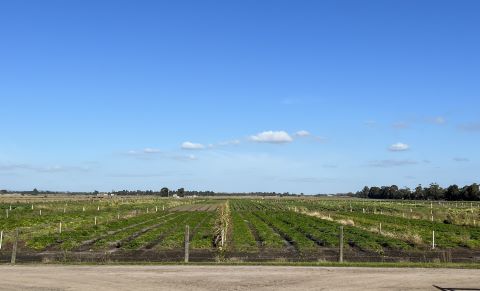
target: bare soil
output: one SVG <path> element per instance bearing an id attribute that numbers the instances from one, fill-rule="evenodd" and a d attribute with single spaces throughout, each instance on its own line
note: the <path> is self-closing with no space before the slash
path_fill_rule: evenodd
<path id="1" fill-rule="evenodd" d="M 252 266 L 83 266 L 24 265 L 20 266 L 0 266 L 1 290 L 209 290 L 369 290 L 480 290 L 480 270 L 444 269 L 407 269 L 304 267 Z"/>

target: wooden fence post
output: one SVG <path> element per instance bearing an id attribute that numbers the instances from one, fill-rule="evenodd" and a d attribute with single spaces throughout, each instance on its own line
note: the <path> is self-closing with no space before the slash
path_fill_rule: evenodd
<path id="1" fill-rule="evenodd" d="M 221 245 L 223 248 L 225 241 L 225 230 L 223 227 L 221 230 Z"/>
<path id="2" fill-rule="evenodd" d="M 185 263 L 188 263 L 189 261 L 189 227 L 190 226 L 186 225 L 185 230 Z"/>
<path id="3" fill-rule="evenodd" d="M 12 248 L 11 260 L 11 264 L 14 265 L 16 262 L 16 258 L 17 250 L 18 240 L 19 232 L 18 228 L 16 228 L 14 240 Z"/>
<path id="4" fill-rule="evenodd" d="M 432 249 L 435 249 L 435 232 L 433 229 L 432 234 Z"/>
<path id="5" fill-rule="evenodd" d="M 2 249 L 3 237 L 3 230 L 1 230 L 0 235 L 0 251 Z"/>
<path id="6" fill-rule="evenodd" d="M 344 230 L 343 226 L 340 226 L 339 244 L 339 262 L 342 263 L 343 261 L 343 251 L 344 237 L 343 230 Z"/>

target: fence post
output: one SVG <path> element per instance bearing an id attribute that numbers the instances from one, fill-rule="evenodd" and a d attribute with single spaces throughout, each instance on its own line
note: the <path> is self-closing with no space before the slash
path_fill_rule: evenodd
<path id="1" fill-rule="evenodd" d="M 223 227 L 221 230 L 221 245 L 223 248 L 225 241 L 225 230 Z"/>
<path id="2" fill-rule="evenodd" d="M 188 263 L 189 261 L 189 226 L 187 225 L 186 224 L 185 231 L 185 263 Z"/>
<path id="3" fill-rule="evenodd" d="M 0 251 L 2 249 L 3 235 L 3 230 L 1 230 L 0 235 Z"/>
<path id="4" fill-rule="evenodd" d="M 19 232 L 18 228 L 16 228 L 14 240 L 12 248 L 11 260 L 11 264 L 14 265 L 16 262 L 16 258 L 17 250 L 18 240 Z"/>
<path id="5" fill-rule="evenodd" d="M 435 249 L 435 232 L 433 229 L 432 234 L 432 249 Z"/>
<path id="6" fill-rule="evenodd" d="M 339 244 L 339 262 L 342 263 L 343 261 L 343 252 L 344 236 L 343 232 L 344 228 L 343 226 L 340 226 Z"/>
<path id="7" fill-rule="evenodd" d="M 59 232 L 61 235 L 62 231 L 62 222 L 60 222 L 59 225 Z"/>

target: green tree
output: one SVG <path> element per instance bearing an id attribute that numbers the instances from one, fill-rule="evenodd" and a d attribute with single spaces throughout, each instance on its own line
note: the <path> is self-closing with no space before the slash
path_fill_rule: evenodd
<path id="1" fill-rule="evenodd" d="M 161 198 L 162 197 L 168 197 L 169 195 L 169 189 L 167 187 L 163 187 L 160 191 Z"/>
<path id="2" fill-rule="evenodd" d="M 184 188 L 179 188 L 177 191 L 177 195 L 180 197 L 184 197 L 185 196 L 185 192 Z"/>
<path id="3" fill-rule="evenodd" d="M 456 200 L 460 199 L 460 190 L 458 186 L 456 185 L 452 185 L 448 187 L 445 193 L 445 199 L 448 200 Z"/>

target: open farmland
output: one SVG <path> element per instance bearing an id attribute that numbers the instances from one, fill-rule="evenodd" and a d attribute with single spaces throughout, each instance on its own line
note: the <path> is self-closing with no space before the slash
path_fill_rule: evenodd
<path id="1" fill-rule="evenodd" d="M 77 262 L 81 261 L 92 262 L 184 262 L 186 251 L 190 262 L 307 262 L 338 261 L 341 255 L 346 262 L 441 262 L 480 263 L 480 202 L 383 201 L 374 200 L 314 198 L 187 198 L 125 197 L 103 198 L 82 196 L 46 197 L 13 196 L 0 198 L 0 222 L 1 238 L 0 261 L 11 262 L 13 252 L 16 262 Z M 343 241 L 339 238 L 343 228 Z"/>

